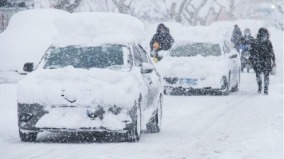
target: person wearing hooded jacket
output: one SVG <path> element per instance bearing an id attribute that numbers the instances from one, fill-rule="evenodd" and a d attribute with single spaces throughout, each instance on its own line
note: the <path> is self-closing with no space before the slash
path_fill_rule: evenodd
<path id="1" fill-rule="evenodd" d="M 249 47 L 246 49 L 251 50 L 251 46 L 254 42 L 254 38 L 251 36 L 251 32 L 249 28 L 246 28 L 244 31 L 244 36 L 242 36 L 239 43 L 241 44 L 239 45 L 246 45 Z"/>
<path id="2" fill-rule="evenodd" d="M 275 55 L 273 49 L 272 43 L 269 39 L 269 33 L 267 29 L 265 28 L 260 28 L 258 32 L 257 37 L 255 41 L 252 46 L 251 56 L 250 59 L 256 74 L 256 78 L 258 87 L 258 93 L 261 93 L 262 89 L 262 73 L 264 76 L 264 94 L 268 95 L 269 79 L 269 75 L 272 70 L 273 69 L 271 68 L 276 66 L 275 59 Z"/>
<path id="3" fill-rule="evenodd" d="M 245 57 L 245 56 L 250 55 L 252 44 L 254 43 L 254 39 L 251 35 L 251 32 L 249 28 L 246 28 L 244 31 L 244 35 L 245 36 L 241 37 L 239 44 L 240 45 L 239 47 L 241 55 L 241 62 L 242 60 L 241 66 L 242 64 L 241 69 L 242 73 L 244 68 L 248 63 L 250 64 L 248 60 Z"/>
<path id="4" fill-rule="evenodd" d="M 161 50 L 169 50 L 174 42 L 174 40 L 170 33 L 169 29 L 162 23 L 158 25 L 156 33 L 153 37 L 150 43 L 151 53 L 153 53 L 153 52 L 155 53 L 150 55 L 159 59 L 157 60 L 161 60 L 161 57 L 158 56 L 158 52 Z"/>

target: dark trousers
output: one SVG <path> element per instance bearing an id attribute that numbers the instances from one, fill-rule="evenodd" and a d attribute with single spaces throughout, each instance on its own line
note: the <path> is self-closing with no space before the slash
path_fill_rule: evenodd
<path id="1" fill-rule="evenodd" d="M 262 73 L 264 76 L 264 91 L 268 92 L 266 91 L 268 91 L 269 81 L 269 71 L 259 72 L 261 71 L 256 71 L 256 78 L 259 90 L 262 90 Z"/>

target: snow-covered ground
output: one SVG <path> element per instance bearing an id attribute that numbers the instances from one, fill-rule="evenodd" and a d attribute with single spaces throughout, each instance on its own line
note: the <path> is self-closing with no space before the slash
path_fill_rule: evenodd
<path id="1" fill-rule="evenodd" d="M 283 156 L 283 114 L 282 79 L 271 75 L 271 83 L 270 94 L 267 96 L 257 94 L 254 73 L 242 73 L 240 92 L 231 94 L 228 96 L 165 96 L 164 102 L 162 131 L 157 134 L 143 134 L 139 143 L 123 143 L 111 142 L 103 143 L 91 142 L 84 139 L 82 144 L 77 140 L 60 135 L 53 138 L 49 138 L 50 134 L 41 134 L 36 143 L 25 143 L 21 142 L 18 135 L 16 101 L 16 84 L 0 84 L 0 150 L 1 158 L 6 159 L 29 159 L 34 158 L 38 159 L 61 158 L 127 158 L 152 158 L 175 159 L 266 159 L 281 159 Z"/>

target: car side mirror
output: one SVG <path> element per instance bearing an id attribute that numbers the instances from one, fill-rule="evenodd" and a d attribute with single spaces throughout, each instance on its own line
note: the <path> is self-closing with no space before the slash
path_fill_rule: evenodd
<path id="1" fill-rule="evenodd" d="M 32 72 L 34 69 L 34 64 L 32 63 L 25 63 L 23 69 L 25 72 Z"/>
<path id="2" fill-rule="evenodd" d="M 147 73 L 151 73 L 154 69 L 154 66 L 152 64 L 146 63 L 142 63 L 141 66 L 141 73 L 143 74 Z"/>
<path id="3" fill-rule="evenodd" d="M 229 56 L 230 59 L 237 58 L 237 54 L 234 54 L 232 55 Z"/>

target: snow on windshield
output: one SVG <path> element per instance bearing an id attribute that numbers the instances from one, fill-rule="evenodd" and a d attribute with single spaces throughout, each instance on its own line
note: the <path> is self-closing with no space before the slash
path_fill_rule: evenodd
<path id="1" fill-rule="evenodd" d="M 82 68 L 86 69 L 95 68 L 104 68 L 112 66 L 121 66 L 125 64 L 124 61 L 124 47 L 120 45 L 102 45 L 104 46 L 88 47 L 78 47 L 74 46 L 62 47 L 54 47 L 50 48 L 49 52 L 46 57 L 45 59 L 46 63 L 45 62 L 44 68 L 50 69 L 67 67 L 68 66 L 72 66 L 75 68 Z"/>

